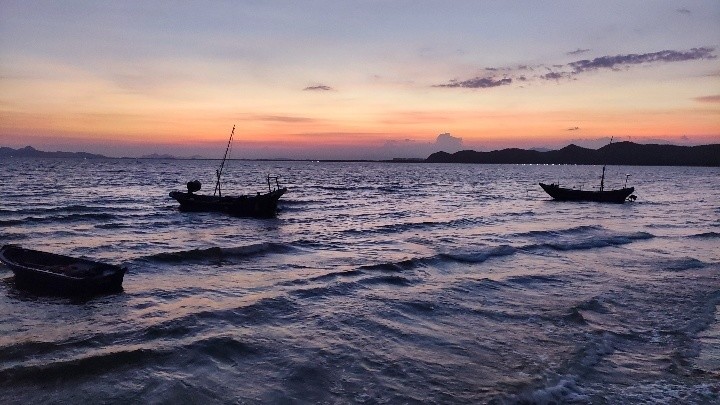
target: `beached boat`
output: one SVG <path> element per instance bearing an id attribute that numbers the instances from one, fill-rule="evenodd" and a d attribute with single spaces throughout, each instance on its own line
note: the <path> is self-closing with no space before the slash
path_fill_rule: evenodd
<path id="1" fill-rule="evenodd" d="M 608 190 L 604 190 L 604 178 L 607 165 L 603 165 L 601 180 L 599 190 L 585 190 L 561 187 L 557 184 L 549 184 L 539 183 L 542 189 L 555 200 L 564 201 L 584 201 L 608 203 L 623 203 L 627 200 L 634 201 L 637 197 L 631 194 L 634 192 L 634 187 L 627 187 L 627 182 L 629 175 L 626 176 L 625 185 L 622 189 Z M 612 137 L 609 143 L 612 144 Z"/>
<path id="2" fill-rule="evenodd" d="M 86 296 L 104 293 L 122 291 L 122 281 L 127 268 L 119 266 L 86 259 L 67 256 L 24 248 L 14 245 L 5 245 L 0 250 L 0 261 L 12 270 L 15 276 L 16 285 L 21 288 L 34 290 L 61 295 Z"/>
<path id="3" fill-rule="evenodd" d="M 221 177 L 234 135 L 235 126 L 233 126 L 229 141 L 220 167 L 216 172 L 217 179 L 213 196 L 194 194 L 201 189 L 201 184 L 197 179 L 187 183 L 188 192 L 176 191 L 171 191 L 168 195 L 180 203 L 180 211 L 203 211 L 208 212 L 212 211 L 221 212 L 236 216 L 263 217 L 272 217 L 276 215 L 279 198 L 288 190 L 280 186 L 278 176 L 267 176 L 268 192 L 237 196 L 223 196 L 221 189 Z"/>

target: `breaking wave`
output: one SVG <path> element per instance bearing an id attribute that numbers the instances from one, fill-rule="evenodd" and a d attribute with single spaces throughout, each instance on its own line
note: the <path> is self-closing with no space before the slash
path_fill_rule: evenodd
<path id="1" fill-rule="evenodd" d="M 198 249 L 184 250 L 173 252 L 167 252 L 159 253 L 144 257 L 145 260 L 152 261 L 174 263 L 182 262 L 201 261 L 224 259 L 240 259 L 253 257 L 268 254 L 279 254 L 291 252 L 295 250 L 291 245 L 279 243 L 261 243 L 244 246 L 224 248 L 218 247 L 214 247 Z"/>

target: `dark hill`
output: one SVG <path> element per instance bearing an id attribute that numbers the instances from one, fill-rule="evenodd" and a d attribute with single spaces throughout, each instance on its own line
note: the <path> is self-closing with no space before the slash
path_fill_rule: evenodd
<path id="1" fill-rule="evenodd" d="M 7 147 L 0 147 L 0 157 L 20 157 L 43 158 L 84 158 L 88 159 L 105 158 L 105 156 L 83 152 L 62 152 L 58 151 L 54 152 L 47 152 L 38 150 L 30 146 L 18 149 L 14 149 Z"/>
<path id="2" fill-rule="evenodd" d="M 630 142 L 620 142 L 608 145 L 596 150 L 570 145 L 558 150 L 544 152 L 514 148 L 485 152 L 466 150 L 451 154 L 444 152 L 438 152 L 429 156 L 425 161 L 432 163 L 469 163 L 492 164 L 585 164 L 592 165 L 601 164 L 659 166 L 720 166 L 720 144 L 716 144 L 696 146 L 686 146 L 647 144 L 638 144 Z"/>

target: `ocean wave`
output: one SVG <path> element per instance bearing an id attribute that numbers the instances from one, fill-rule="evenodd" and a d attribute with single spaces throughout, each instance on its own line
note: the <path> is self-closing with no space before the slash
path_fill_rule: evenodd
<path id="1" fill-rule="evenodd" d="M 569 228 L 554 230 L 547 230 L 531 231 L 513 234 L 510 236 L 515 237 L 556 237 L 566 235 L 573 235 L 602 231 L 605 229 L 601 226 L 595 225 L 583 225 Z"/>
<path id="2" fill-rule="evenodd" d="M 584 314 L 584 312 L 594 312 L 600 314 L 607 314 L 611 312 L 598 298 L 593 298 L 580 303 L 572 307 L 567 315 L 563 317 L 564 320 L 581 325 L 585 325 L 588 323 L 588 319 Z"/>
<path id="3" fill-rule="evenodd" d="M 542 283 L 563 283 L 564 281 L 556 277 L 547 276 L 541 275 L 526 275 L 524 276 L 515 276 L 507 278 L 505 282 L 510 283 L 524 285 L 528 285 Z"/>
<path id="4" fill-rule="evenodd" d="M 364 265 L 359 267 L 359 270 L 368 271 L 399 272 L 410 270 L 422 266 L 426 266 L 436 259 L 433 257 L 426 258 L 424 257 L 408 259 L 396 262 L 388 262 L 370 265 Z"/>
<path id="5" fill-rule="evenodd" d="M 230 360 L 240 355 L 252 354 L 257 351 L 254 347 L 229 336 L 220 335 L 200 338 L 185 344 L 175 344 L 171 342 L 145 342 L 142 347 L 131 344 L 126 347 L 118 346 L 97 349 L 87 344 L 83 346 L 86 350 L 75 356 L 61 360 L 57 360 L 58 356 L 52 356 L 52 360 L 35 360 L 31 362 L 25 362 L 0 370 L 0 374 L 5 382 L 43 383 L 52 380 L 81 378 L 107 372 L 113 369 L 132 367 L 141 364 L 146 365 L 172 356 L 181 353 L 185 356 L 189 353 L 193 356 L 208 356 L 217 360 Z M 47 343 L 54 351 L 69 349 L 61 345 Z M 76 346 L 75 350 L 83 349 Z M 36 349 L 37 344 L 31 346 Z"/>
<path id="6" fill-rule="evenodd" d="M 707 232 L 691 235 L 687 237 L 694 238 L 705 239 L 718 238 L 720 237 L 720 233 L 711 231 L 712 232 Z"/>
<path id="7" fill-rule="evenodd" d="M 309 278 L 305 281 L 313 282 L 318 281 L 326 281 L 335 279 L 341 277 L 350 277 L 359 276 L 365 273 L 360 270 L 350 270 L 346 271 L 342 271 L 334 272 L 327 273 L 322 275 Z"/>
<path id="8" fill-rule="evenodd" d="M 494 258 L 512 255 L 519 251 L 515 248 L 508 245 L 500 245 L 500 246 L 484 248 L 478 251 L 462 253 L 442 253 L 432 256 L 411 258 L 395 262 L 389 262 L 360 266 L 358 270 L 365 271 L 400 272 L 430 265 L 446 263 L 478 264 Z"/>
<path id="9" fill-rule="evenodd" d="M 11 362 L 18 361 L 26 359 L 28 353 L 33 353 L 34 356 L 40 356 L 44 354 L 58 350 L 63 347 L 67 346 L 68 342 L 64 342 L 58 343 L 54 342 L 32 341 L 27 341 L 25 342 L 20 342 L 0 348 L 0 357 L 6 365 Z"/>
<path id="10" fill-rule="evenodd" d="M 515 217 L 530 216 L 534 216 L 537 214 L 533 211 L 523 211 L 521 212 L 511 212 L 503 213 L 503 216 Z"/>
<path id="11" fill-rule="evenodd" d="M 356 282 L 336 282 L 322 286 L 306 288 L 300 288 L 292 291 L 292 295 L 305 299 L 322 298 L 332 296 L 346 296 L 361 287 L 361 284 Z"/>
<path id="12" fill-rule="evenodd" d="M 291 245 L 278 243 L 261 243 L 244 246 L 226 248 L 214 247 L 199 249 L 184 250 L 173 252 L 168 252 L 158 253 L 141 258 L 149 261 L 166 262 L 172 263 L 181 262 L 188 262 L 213 260 L 222 259 L 239 259 L 275 253 L 281 254 L 291 252 L 295 250 Z"/>
<path id="13" fill-rule="evenodd" d="M 635 232 L 633 233 L 602 234 L 590 235 L 585 237 L 573 238 L 558 238 L 561 240 L 543 242 L 536 244 L 532 244 L 521 247 L 520 249 L 528 251 L 548 249 L 560 251 L 583 250 L 588 249 L 601 248 L 629 244 L 635 241 L 642 240 L 647 240 L 656 237 L 648 232 Z"/>
<path id="14" fill-rule="evenodd" d="M 257 348 L 247 343 L 238 340 L 233 336 L 213 336 L 201 339 L 183 347 L 178 349 L 178 351 L 199 353 L 217 360 L 224 360 L 232 362 L 234 358 L 240 355 L 246 355 L 253 354 L 258 352 Z"/>
<path id="15" fill-rule="evenodd" d="M 341 186 L 323 185 L 313 186 L 312 188 L 323 190 L 340 191 L 352 191 L 373 190 L 377 190 L 379 187 L 371 186 Z"/>
<path id="16" fill-rule="evenodd" d="M 495 291 L 507 287 L 507 284 L 503 283 L 503 282 L 487 278 L 483 278 L 479 280 L 467 280 L 461 283 L 451 286 L 450 289 L 463 293 L 472 293 L 488 291 Z"/>
<path id="17" fill-rule="evenodd" d="M 606 314 L 612 312 L 597 298 L 593 298 L 586 301 L 580 303 L 575 306 L 574 309 L 589 311 L 592 311 L 597 313 Z"/>
<path id="18" fill-rule="evenodd" d="M 284 198 L 278 201 L 283 206 L 302 206 L 316 204 L 323 204 L 326 202 L 322 200 L 304 200 L 286 199 Z"/>
<path id="19" fill-rule="evenodd" d="M 410 231 L 425 230 L 436 228 L 460 228 L 474 226 L 487 223 L 487 219 L 483 217 L 478 217 L 474 218 L 461 218 L 444 221 L 435 221 L 429 220 L 413 222 L 404 222 L 381 225 L 360 229 L 353 228 L 344 230 L 343 233 L 350 234 L 356 234 L 365 235 L 369 233 L 382 234 L 393 234 Z M 407 217 L 407 215 L 402 215 L 402 217 Z"/>
<path id="20" fill-rule="evenodd" d="M 686 257 L 687 258 L 676 259 L 662 262 L 662 269 L 669 271 L 682 271 L 701 268 L 705 267 L 709 264 L 694 258 Z"/>
<path id="21" fill-rule="evenodd" d="M 8 209 L 0 209 L 0 216 L 16 215 L 34 216 L 39 215 L 45 217 L 49 216 L 50 217 L 56 216 L 63 217 L 67 215 L 53 215 L 56 214 L 80 214 L 97 213 L 102 214 L 118 208 L 118 207 L 107 206 L 73 205 L 69 205 L 67 206 L 47 207 L 23 208 L 14 210 Z M 126 211 L 131 210 L 140 211 L 140 208 L 124 207 L 120 207 Z"/>
<path id="22" fill-rule="evenodd" d="M 481 263 L 493 258 L 507 256 L 517 253 L 517 249 L 508 245 L 500 245 L 500 246 L 488 248 L 477 252 L 465 253 L 448 253 L 440 254 L 438 257 L 443 260 L 464 263 Z"/>
<path id="23" fill-rule="evenodd" d="M 0 220 L 0 226 L 8 226 L 24 224 L 43 223 L 53 222 L 54 223 L 74 222 L 91 221 L 105 221 L 117 218 L 116 215 L 107 213 L 75 213 L 77 214 L 59 215 L 53 215 L 45 217 L 38 217 L 30 216 L 20 219 L 16 219 Z"/>
<path id="24" fill-rule="evenodd" d="M 258 301 L 244 305 L 218 309 L 211 309 L 187 314 L 173 318 L 167 318 L 161 322 L 152 325 L 143 330 L 139 339 L 143 341 L 169 340 L 181 338 L 204 330 L 208 325 L 229 323 L 235 325 L 256 325 L 276 322 L 280 319 L 288 317 L 297 312 L 297 306 L 293 298 L 282 296 L 261 298 Z"/>
<path id="25" fill-rule="evenodd" d="M 418 280 L 401 274 L 370 274 L 366 271 L 358 270 L 351 270 L 342 272 L 334 272 L 300 281 L 296 280 L 289 282 L 283 283 L 284 285 L 303 286 L 312 283 L 324 283 L 319 286 L 300 288 L 293 290 L 292 294 L 301 298 L 318 298 L 330 296 L 345 296 L 350 294 L 354 291 L 362 288 L 380 285 L 386 285 L 400 287 L 404 287 L 417 284 Z M 380 265 L 372 268 L 365 268 L 365 270 L 372 270 L 389 271 Z M 353 279 L 345 281 L 346 276 Z"/>
<path id="26" fill-rule="evenodd" d="M 168 352 L 142 348 L 123 350 L 105 350 L 70 359 L 45 363 L 23 364 L 0 370 L 0 374 L 6 382 L 30 382 L 45 383 L 50 381 L 105 373 L 112 369 L 131 366 L 135 364 L 146 364 L 154 358 L 166 356 Z"/>
<path id="27" fill-rule="evenodd" d="M 558 380 L 551 385 L 542 387 L 529 392 L 504 398 L 499 402 L 503 403 L 524 404 L 552 404 L 575 403 L 586 403 L 590 402 L 590 398 L 577 384 L 573 376 L 567 376 Z"/>
<path id="28" fill-rule="evenodd" d="M 410 286 L 416 283 L 406 277 L 399 275 L 384 275 L 382 276 L 377 276 L 364 278 L 359 281 L 360 284 L 365 285 L 369 285 L 384 284 L 396 286 Z"/>
<path id="29" fill-rule="evenodd" d="M 137 227 L 137 224 L 124 223 L 120 223 L 112 222 L 113 223 L 109 223 L 99 224 L 95 225 L 95 228 L 102 229 L 118 229 L 129 228 L 133 228 Z"/>
<path id="30" fill-rule="evenodd" d="M 28 235 L 19 233 L 0 233 L 0 243 L 2 243 L 2 241 L 19 240 L 28 238 Z"/>

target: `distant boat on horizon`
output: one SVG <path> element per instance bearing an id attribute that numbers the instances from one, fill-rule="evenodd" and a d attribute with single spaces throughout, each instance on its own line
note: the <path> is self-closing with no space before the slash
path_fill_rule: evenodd
<path id="1" fill-rule="evenodd" d="M 627 200 L 635 200 L 637 196 L 631 195 L 634 191 L 634 187 L 627 187 L 627 179 L 629 175 L 626 176 L 625 187 L 620 189 L 608 190 L 604 190 L 604 178 L 607 165 L 603 165 L 601 180 L 599 190 L 582 190 L 571 188 L 560 187 L 559 184 L 549 184 L 539 183 L 540 187 L 549 195 L 554 199 L 560 201 L 583 201 L 609 203 L 623 203 Z M 612 137 L 609 143 L 612 144 Z"/>
<path id="2" fill-rule="evenodd" d="M 279 185 L 279 176 L 266 176 L 268 192 L 254 195 L 228 196 L 222 196 L 221 185 L 221 177 L 231 144 L 234 136 L 235 126 L 233 126 L 224 157 L 219 168 L 216 172 L 217 179 L 213 196 L 194 194 L 201 189 L 200 181 L 194 180 L 187 183 L 188 192 L 173 191 L 168 195 L 179 202 L 181 211 L 210 212 L 222 212 L 233 216 L 262 217 L 272 217 L 276 215 L 278 200 L 288 189 Z"/>

